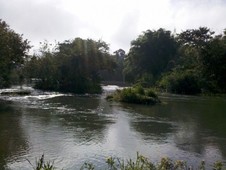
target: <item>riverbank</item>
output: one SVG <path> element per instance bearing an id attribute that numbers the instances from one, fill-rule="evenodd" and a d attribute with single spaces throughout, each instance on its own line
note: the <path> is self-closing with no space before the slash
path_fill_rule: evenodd
<path id="1" fill-rule="evenodd" d="M 115 170 L 167 170 L 194 170 L 192 169 L 201 170 L 205 170 L 206 168 L 206 163 L 205 161 L 201 161 L 199 165 L 197 167 L 193 165 L 188 165 L 185 160 L 176 160 L 174 161 L 167 157 L 161 158 L 162 159 L 158 162 L 152 162 L 146 157 L 137 153 L 137 156 L 135 160 L 130 159 L 126 160 L 126 161 L 120 158 L 112 157 L 108 157 L 106 160 L 104 169 Z M 32 167 L 37 170 L 55 170 L 57 169 L 54 164 L 54 162 L 49 161 L 45 161 L 44 156 L 42 154 L 41 158 L 36 161 L 36 166 L 32 165 L 32 164 L 29 160 L 29 162 Z M 78 169 L 83 170 L 90 170 L 101 169 L 97 167 L 95 167 L 94 163 L 86 162 Z M 222 170 L 226 168 L 223 164 L 223 163 L 218 161 L 211 165 L 211 169 L 216 170 Z"/>

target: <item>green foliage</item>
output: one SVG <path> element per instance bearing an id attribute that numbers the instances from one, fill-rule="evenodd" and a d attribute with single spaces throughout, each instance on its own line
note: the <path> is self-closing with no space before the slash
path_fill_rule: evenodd
<path id="1" fill-rule="evenodd" d="M 144 88 L 140 85 L 138 85 L 134 87 L 134 92 L 137 94 L 141 95 L 145 95 L 145 92 Z"/>
<path id="2" fill-rule="evenodd" d="M 142 104 L 155 104 L 160 102 L 156 94 L 152 91 L 150 89 L 146 90 L 140 86 L 136 86 L 136 87 L 129 88 L 125 88 L 121 90 L 116 90 L 113 94 L 106 97 L 107 100 L 112 100 L 116 101 L 129 103 Z"/>
<path id="3" fill-rule="evenodd" d="M 142 86 L 142 87 L 149 88 L 149 87 L 154 85 L 154 78 L 152 74 L 144 73 L 143 73 L 141 77 L 136 81 L 136 84 L 138 84 Z"/>
<path id="4" fill-rule="evenodd" d="M 151 89 L 150 88 L 146 90 L 146 95 L 149 97 L 158 98 L 157 94 Z"/>
<path id="5" fill-rule="evenodd" d="M 108 67 L 104 69 L 101 70 L 100 73 L 101 80 L 103 84 L 125 84 L 124 77 L 123 69 L 124 67 L 124 59 L 126 55 L 124 50 L 122 49 L 118 49 L 112 54 L 115 54 L 110 56 L 111 62 L 108 63 Z"/>
<path id="6" fill-rule="evenodd" d="M 205 46 L 207 42 L 211 41 L 213 37 L 214 32 L 210 31 L 210 29 L 206 27 L 201 27 L 198 29 L 189 29 L 185 31 L 184 31 L 178 35 L 177 40 L 180 44 L 182 46 L 188 46 L 197 48 L 201 48 Z"/>
<path id="7" fill-rule="evenodd" d="M 33 168 L 33 170 L 55 170 L 56 168 L 54 165 L 54 163 L 49 161 L 46 162 L 44 159 L 44 153 L 37 161 L 36 159 L 36 164 L 34 167 L 29 160 L 27 160 Z"/>
<path id="8" fill-rule="evenodd" d="M 160 88 L 164 89 L 168 92 L 180 94 L 187 94 L 191 95 L 192 94 L 196 94 L 201 92 L 201 88 L 200 88 L 198 79 L 192 71 L 187 70 L 185 71 L 174 71 L 164 76 L 163 77 L 160 81 L 159 84 Z"/>
<path id="9" fill-rule="evenodd" d="M 6 87 L 13 83 L 17 83 L 22 84 L 24 78 L 29 79 L 35 79 L 36 87 L 40 89 L 77 93 L 101 93 L 100 81 L 105 80 L 128 81 L 135 84 L 139 84 L 143 87 L 148 88 L 156 85 L 172 93 L 187 94 L 196 94 L 201 92 L 212 93 L 226 93 L 226 31 L 221 35 L 215 35 L 209 28 L 203 27 L 196 29 L 188 29 L 176 35 L 172 35 L 170 31 L 161 28 L 153 31 L 147 30 L 136 39 L 131 42 L 131 47 L 127 56 L 124 50 L 120 49 L 115 51 L 115 55 L 109 55 L 109 45 L 102 41 L 95 41 L 91 39 L 85 39 L 77 38 L 60 43 L 53 48 L 49 46 L 48 42 L 43 42 L 39 55 L 34 55 L 26 61 L 27 52 L 30 47 L 27 40 L 23 40 L 21 35 L 14 32 L 4 21 L 0 20 L 0 88 Z M 137 88 L 138 91 L 122 92 L 125 101 L 138 101 L 142 100 L 146 101 L 148 96 L 144 95 L 141 89 Z"/>
<path id="10" fill-rule="evenodd" d="M 77 38 L 71 41 L 66 41 L 59 44 L 57 50 L 52 52 L 48 50 L 46 51 L 41 50 L 41 56 L 36 57 L 34 56 L 27 64 L 25 68 L 25 72 L 29 74 L 26 76 L 30 78 L 35 78 L 39 81 L 36 82 L 36 88 L 46 90 L 50 90 L 66 92 L 70 92 L 79 94 L 90 93 L 100 93 L 102 90 L 100 84 L 100 78 L 99 74 L 100 70 L 105 69 L 111 69 L 112 65 L 112 61 L 110 57 L 108 45 L 102 41 L 95 41 L 90 39 L 84 40 L 80 38 Z M 30 74 L 28 72 L 32 68 L 36 70 Z M 44 49 L 50 49 L 45 47 Z"/>
<path id="11" fill-rule="evenodd" d="M 172 93 L 187 94 L 196 94 L 202 92 L 225 93 L 226 91 L 226 36 L 226 30 L 223 35 L 218 35 L 214 36 L 214 32 L 210 31 L 210 29 L 205 27 L 201 27 L 197 29 L 189 29 L 184 31 L 177 35 L 172 36 L 170 32 L 163 29 L 160 29 L 156 31 L 151 31 L 149 30 L 140 35 L 136 40 L 132 41 L 130 50 L 126 58 L 124 71 L 126 75 L 126 80 L 131 82 L 140 84 L 144 87 L 149 87 L 157 84 L 159 87 L 163 88 Z"/>
<path id="12" fill-rule="evenodd" d="M 212 169 L 217 170 L 223 170 L 223 163 L 219 161 L 218 161 L 216 162 L 215 162 L 213 166 L 214 168 Z"/>
<path id="13" fill-rule="evenodd" d="M 137 152 L 137 156 L 135 161 L 134 161 L 131 159 L 127 160 L 125 164 L 125 161 L 123 160 L 118 159 L 120 158 L 111 158 L 113 157 L 108 158 L 106 162 L 108 166 L 108 169 L 113 170 L 119 170 L 117 169 L 124 170 L 148 170 L 155 169 L 154 163 L 153 165 L 147 158 L 143 156 L 138 153 Z"/>
<path id="14" fill-rule="evenodd" d="M 9 28 L 9 27 L 4 20 L 3 22 L 0 18 L 0 88 L 7 87 L 11 85 L 11 78 L 10 76 L 13 69 L 18 69 L 23 63 L 27 54 L 27 52 L 30 47 L 27 40 L 23 40 L 22 35 L 19 35 Z"/>
<path id="15" fill-rule="evenodd" d="M 163 75 L 158 85 L 169 92 L 183 94 L 196 94 L 201 92 L 205 92 L 224 93 L 226 92 L 226 66 L 226 45 L 225 36 L 220 35 L 213 37 L 213 32 L 211 32 L 209 28 L 201 27 L 198 29 L 186 30 L 177 36 L 176 38 L 179 44 L 178 52 L 178 57 L 176 61 L 175 67 L 169 72 Z"/>
<path id="16" fill-rule="evenodd" d="M 222 93 L 226 93 L 226 39 L 225 41 L 226 34 L 225 36 L 219 37 L 215 37 L 212 41 L 207 44 L 205 48 L 202 49 L 200 61 L 200 65 L 203 82 L 203 88 L 206 91 Z"/>
<path id="17" fill-rule="evenodd" d="M 170 60 L 171 60 L 175 57 L 176 51 L 176 42 L 172 35 L 170 31 L 167 31 L 163 29 L 158 29 L 160 30 L 154 31 L 148 30 L 138 37 L 136 40 L 132 41 L 130 50 L 128 55 L 125 61 L 125 67 L 124 71 L 126 75 L 126 80 L 131 79 L 129 80 L 135 81 L 136 79 L 140 79 L 144 73 L 146 73 L 153 76 L 154 79 L 158 78 L 158 77 L 166 68 Z"/>
<path id="18" fill-rule="evenodd" d="M 118 158 L 114 157 L 110 157 L 106 159 L 106 168 L 104 169 L 113 170 L 185 170 L 192 169 L 193 166 L 188 166 L 186 162 L 181 160 L 172 161 L 172 160 L 166 157 L 163 158 L 159 161 L 161 162 L 153 163 L 146 157 L 142 155 L 137 152 L 137 155 L 135 160 L 129 159 L 125 161 L 125 160 Z M 33 168 L 35 170 L 55 170 L 56 168 L 53 162 L 47 161 L 47 163 L 44 159 L 44 155 L 42 155 L 41 158 L 36 161 L 36 166 L 32 165 L 28 159 L 28 161 Z M 94 170 L 96 169 L 93 163 L 91 163 L 85 162 L 80 168 L 80 170 Z M 213 164 L 213 170 L 221 170 L 225 169 L 222 163 L 218 161 Z M 200 166 L 198 167 L 193 167 L 196 169 L 200 170 L 204 170 L 206 169 L 206 165 L 205 161 L 201 161 Z"/>

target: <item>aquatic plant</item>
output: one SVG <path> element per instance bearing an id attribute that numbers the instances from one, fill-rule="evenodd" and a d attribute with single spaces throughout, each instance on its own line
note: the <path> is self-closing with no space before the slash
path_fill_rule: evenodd
<path id="1" fill-rule="evenodd" d="M 204 170 L 206 169 L 206 165 L 205 161 L 201 161 L 200 165 L 198 167 L 190 166 L 187 165 L 186 161 L 180 160 L 178 160 L 174 161 L 169 158 L 165 157 L 160 160 L 160 162 L 155 163 L 151 162 L 148 158 L 142 155 L 137 152 L 137 155 L 135 160 L 130 159 L 126 160 L 115 157 L 110 157 L 106 159 L 106 165 L 104 169 L 111 170 L 194 170 L 192 169 L 200 170 Z M 34 170 L 58 170 L 54 166 L 54 162 L 47 161 L 47 163 L 44 159 L 44 155 L 43 155 L 37 160 L 36 161 L 36 165 L 35 167 L 29 162 L 32 166 Z M 78 169 L 83 170 L 93 170 L 97 169 L 93 163 L 90 163 L 86 162 Z M 217 161 L 212 165 L 212 169 L 215 170 L 226 170 L 222 162 Z"/>
<path id="2" fill-rule="evenodd" d="M 54 162 L 48 161 L 46 162 L 44 159 L 44 153 L 37 161 L 36 159 L 36 164 L 34 167 L 33 165 L 27 158 L 27 160 L 29 163 L 33 168 L 33 170 L 54 170 L 57 168 L 54 166 Z"/>
<path id="3" fill-rule="evenodd" d="M 150 104 L 152 105 L 160 102 L 157 95 L 150 89 L 144 89 L 144 88 L 140 86 L 135 86 L 137 87 L 125 88 L 121 90 L 117 90 L 112 94 L 107 96 L 106 98 L 107 100 L 111 100 L 121 102 L 131 103 L 140 104 Z"/>

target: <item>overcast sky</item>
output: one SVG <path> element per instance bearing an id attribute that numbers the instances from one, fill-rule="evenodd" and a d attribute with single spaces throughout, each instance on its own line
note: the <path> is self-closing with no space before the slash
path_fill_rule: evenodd
<path id="1" fill-rule="evenodd" d="M 148 29 L 153 30 L 164 28 L 178 33 L 184 30 L 204 26 L 208 27 L 213 31 L 220 33 L 226 28 L 226 0 L 0 0 L 0 18 L 8 23 L 13 30 L 18 33 L 24 35 L 23 37 L 31 41 L 31 44 L 36 46 L 45 40 L 52 42 L 55 40 L 60 42 L 78 37 L 85 38 L 91 38 L 95 40 L 101 39 L 110 44 L 111 52 L 121 48 L 127 51 L 130 47 L 130 42 L 136 38 L 140 34 Z"/>

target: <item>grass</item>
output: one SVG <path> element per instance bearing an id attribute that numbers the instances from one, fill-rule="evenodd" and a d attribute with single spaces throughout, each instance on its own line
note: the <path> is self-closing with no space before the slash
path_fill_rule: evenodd
<path id="1" fill-rule="evenodd" d="M 193 166 L 188 166 L 186 162 L 181 160 L 173 161 L 171 159 L 167 158 L 163 158 L 159 161 L 161 162 L 153 163 L 145 157 L 137 153 L 137 156 L 135 160 L 130 159 L 126 161 L 118 158 L 110 157 L 106 160 L 106 170 L 194 170 L 192 169 L 199 170 L 204 170 L 206 169 L 206 165 L 204 161 L 202 161 L 198 167 L 193 168 Z M 44 155 L 42 155 L 41 158 L 36 161 L 36 165 L 35 167 L 29 162 L 30 163 L 34 170 L 58 170 L 54 166 L 54 162 L 47 161 L 47 163 L 44 159 Z M 85 162 L 80 168 L 76 168 L 76 169 L 85 170 L 96 170 L 95 166 L 91 163 L 89 163 Z M 226 170 L 226 169 L 223 165 L 222 162 L 215 162 L 212 167 L 213 170 Z"/>
<path id="2" fill-rule="evenodd" d="M 31 166 L 32 166 L 33 170 L 56 170 L 56 167 L 54 166 L 54 162 L 49 161 L 45 161 L 44 158 L 44 153 L 37 161 L 36 159 L 36 163 L 35 167 L 29 160 L 27 160 Z"/>

